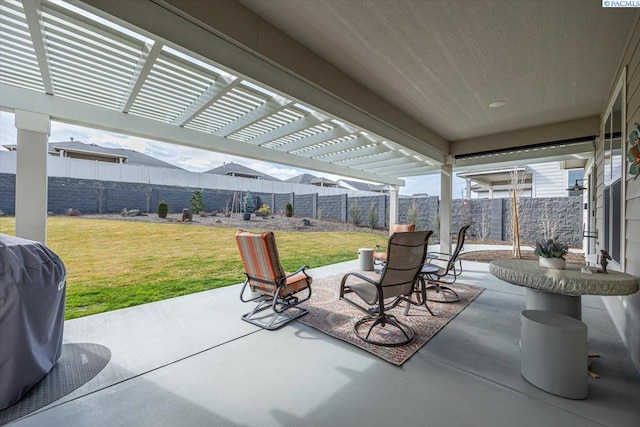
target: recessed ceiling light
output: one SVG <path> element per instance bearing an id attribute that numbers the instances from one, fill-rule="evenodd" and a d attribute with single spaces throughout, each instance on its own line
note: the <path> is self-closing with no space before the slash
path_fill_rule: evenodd
<path id="1" fill-rule="evenodd" d="M 490 104 L 489 103 L 489 107 L 494 108 L 498 108 L 504 106 L 506 103 L 506 101 L 500 100 L 498 101 L 496 101 Z"/>

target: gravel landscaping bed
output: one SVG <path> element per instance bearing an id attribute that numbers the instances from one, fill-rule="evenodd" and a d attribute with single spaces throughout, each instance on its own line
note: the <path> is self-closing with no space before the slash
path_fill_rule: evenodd
<path id="1" fill-rule="evenodd" d="M 83 215 L 78 218 L 91 219 L 101 219 L 166 223 L 177 223 L 187 226 L 204 226 L 247 229 L 252 230 L 288 231 L 303 232 L 360 232 L 387 235 L 388 231 L 383 229 L 371 229 L 365 226 L 356 226 L 347 222 L 308 219 L 311 225 L 304 225 L 303 218 L 272 215 L 265 218 L 252 215 L 249 221 L 243 220 L 242 214 L 233 214 L 229 217 L 221 215 L 202 217 L 194 214 L 192 222 L 181 222 L 182 214 L 170 214 L 165 218 L 159 218 L 157 214 L 151 213 L 147 215 L 127 217 L 116 214 L 90 215 Z"/>

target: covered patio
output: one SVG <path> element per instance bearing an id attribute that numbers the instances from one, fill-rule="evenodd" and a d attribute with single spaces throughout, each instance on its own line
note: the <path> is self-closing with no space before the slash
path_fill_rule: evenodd
<path id="1" fill-rule="evenodd" d="M 18 155 L 16 189 L 16 235 L 46 241 L 46 144 L 51 119 L 178 144 L 264 160 L 390 185 L 390 222 L 397 220 L 398 189 L 404 178 L 438 172 L 441 177 L 441 248 L 447 252 L 451 242 L 453 170 L 507 167 L 533 161 L 586 160 L 591 183 L 585 196 L 592 218 L 589 229 L 616 239 L 621 251 L 612 268 L 640 276 L 637 260 L 640 192 L 623 173 L 619 203 L 613 209 L 622 225 L 606 234 L 605 192 L 611 184 L 603 177 L 613 133 L 623 134 L 640 116 L 640 13 L 613 11 L 576 1 L 541 5 L 529 1 L 525 8 L 504 2 L 441 3 L 422 8 L 410 1 L 397 8 L 386 2 L 292 2 L 144 0 L 127 2 L 92 0 L 74 3 L 6 0 L 0 5 L 3 21 L 0 108 L 16 113 Z M 589 348 L 603 355 L 592 362 L 601 379 L 589 379 L 590 397 L 580 402 L 553 396 L 528 384 L 519 373 L 520 312 L 525 308 L 524 290 L 493 278 L 485 264 L 466 262 L 460 281 L 487 289 L 400 369 L 297 322 L 275 332 L 266 332 L 239 320 L 247 307 L 238 300 L 239 285 L 65 322 L 65 344 L 96 343 L 110 349 L 111 361 L 94 379 L 60 400 L 14 423 L 18 426 L 125 425 L 332 426 L 336 425 L 633 426 L 639 424 L 640 297 L 584 297 L 583 320 L 589 327 Z M 355 261 L 311 270 L 316 278 L 353 270 Z M 490 104 L 507 99 L 507 108 L 494 110 Z M 607 242 L 591 243 L 593 253 Z"/>
<path id="2" fill-rule="evenodd" d="M 486 288 L 483 293 L 400 368 L 296 321 L 277 331 L 265 331 L 239 319 L 248 307 L 238 300 L 239 285 L 68 321 L 65 326 L 65 344 L 95 343 L 109 348 L 112 357 L 106 368 L 84 386 L 43 409 L 10 425 L 21 426 L 143 426 L 178 425 L 203 426 L 378 426 L 389 425 L 480 426 L 636 426 L 640 417 L 636 396 L 640 395 L 640 381 L 626 350 L 600 297 L 583 298 L 583 320 L 589 327 L 589 348 L 600 353 L 602 357 L 593 359 L 593 368 L 602 378 L 589 378 L 589 399 L 573 401 L 546 393 L 529 384 L 520 374 L 520 313 L 525 307 L 524 289 L 498 280 L 489 274 L 487 264 L 465 262 L 465 273 L 458 280 Z M 355 261 L 310 270 L 315 279 L 357 268 Z"/>

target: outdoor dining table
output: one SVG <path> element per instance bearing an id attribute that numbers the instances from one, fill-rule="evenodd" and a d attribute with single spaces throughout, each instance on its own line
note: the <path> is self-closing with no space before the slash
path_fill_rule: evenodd
<path id="1" fill-rule="evenodd" d="M 633 294 L 638 291 L 638 278 L 622 272 L 610 271 L 606 274 L 597 272 L 596 268 L 567 263 L 566 269 L 551 269 L 539 267 L 538 262 L 534 260 L 511 259 L 493 260 L 490 264 L 490 271 L 495 277 L 515 285 L 526 287 L 526 310 L 541 310 L 558 312 L 581 320 L 581 295 L 590 295 L 616 296 Z"/>

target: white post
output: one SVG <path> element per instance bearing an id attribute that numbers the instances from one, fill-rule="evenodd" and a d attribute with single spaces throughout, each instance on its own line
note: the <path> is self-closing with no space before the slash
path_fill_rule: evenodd
<path id="1" fill-rule="evenodd" d="M 466 179 L 466 199 L 471 199 L 471 179 L 472 178 L 468 177 Z"/>
<path id="2" fill-rule="evenodd" d="M 452 180 L 453 168 L 452 164 L 445 164 L 441 166 L 441 195 L 439 208 L 440 222 L 440 251 L 449 254 L 451 253 L 451 237 L 452 215 Z"/>
<path id="3" fill-rule="evenodd" d="M 398 185 L 389 185 L 390 190 L 389 191 L 390 200 L 389 209 L 389 221 L 388 228 L 393 224 L 398 223 L 399 213 L 399 206 Z"/>
<path id="4" fill-rule="evenodd" d="M 47 206 L 47 175 L 48 137 L 50 133 L 50 123 L 49 116 L 21 110 L 15 110 L 15 125 L 17 129 L 16 197 L 15 208 L 16 236 L 46 244 Z"/>

